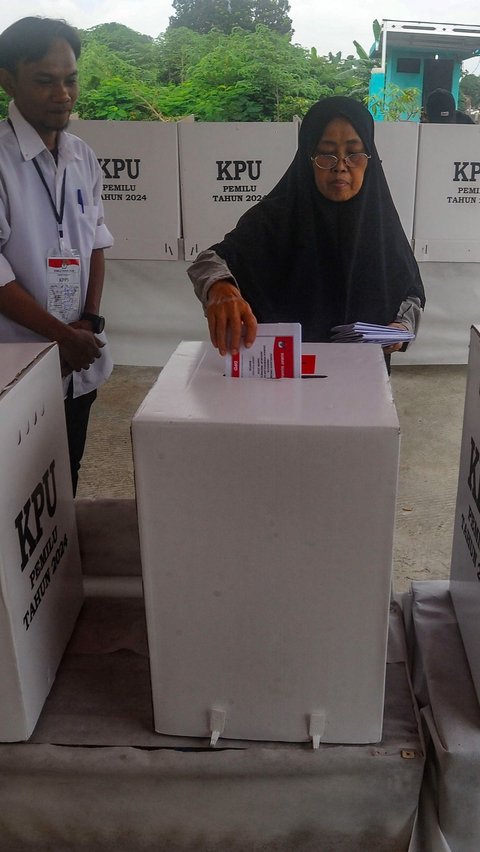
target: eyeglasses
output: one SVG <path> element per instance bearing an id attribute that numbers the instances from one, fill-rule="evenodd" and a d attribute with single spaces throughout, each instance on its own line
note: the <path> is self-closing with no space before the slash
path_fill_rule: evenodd
<path id="1" fill-rule="evenodd" d="M 318 154 L 314 157 L 310 158 L 317 168 L 325 170 L 330 170 L 336 167 L 340 160 L 343 160 L 348 167 L 354 168 L 364 166 L 371 157 L 372 156 L 362 152 L 355 152 L 341 158 L 331 154 Z"/>

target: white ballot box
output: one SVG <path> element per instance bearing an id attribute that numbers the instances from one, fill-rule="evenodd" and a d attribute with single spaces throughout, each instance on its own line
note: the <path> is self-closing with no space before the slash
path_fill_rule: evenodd
<path id="1" fill-rule="evenodd" d="M 0 344 L 0 676 L 1 690 L 0 713 L 0 742 L 25 740 L 31 735 L 55 677 L 56 671 L 78 615 L 83 595 L 70 472 L 58 351 L 56 345 L 41 344 Z"/>
<path id="2" fill-rule="evenodd" d="M 450 579 L 450 591 L 477 695 L 480 702 L 480 326 L 472 326 L 471 331 L 467 380 L 455 518 Z"/>
<path id="3" fill-rule="evenodd" d="M 136 486 L 156 731 L 166 734 L 268 740 L 352 743 L 375 742 L 381 739 L 399 441 L 399 427 L 381 347 L 367 344 L 309 344 L 302 350 L 317 357 L 313 376 L 293 379 L 226 379 L 223 360 L 207 343 L 185 342 L 178 347 L 134 417 L 132 427 Z"/>

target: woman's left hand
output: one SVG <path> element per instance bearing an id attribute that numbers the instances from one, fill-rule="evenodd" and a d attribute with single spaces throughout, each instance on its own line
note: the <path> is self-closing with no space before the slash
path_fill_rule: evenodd
<path id="1" fill-rule="evenodd" d="M 382 347 L 385 354 L 391 354 L 396 351 L 400 350 L 404 344 L 402 343 L 398 343 L 388 346 Z M 387 326 L 401 329 L 407 331 L 409 330 L 406 325 L 398 322 L 392 322 Z"/>

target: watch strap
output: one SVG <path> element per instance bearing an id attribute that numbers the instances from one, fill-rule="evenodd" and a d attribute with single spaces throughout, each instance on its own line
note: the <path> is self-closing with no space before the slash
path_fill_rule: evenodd
<path id="1" fill-rule="evenodd" d="M 104 317 L 100 315 L 87 312 L 82 312 L 80 319 L 88 321 L 92 324 L 93 331 L 96 333 L 100 333 L 104 329 L 105 325 L 105 321 Z"/>

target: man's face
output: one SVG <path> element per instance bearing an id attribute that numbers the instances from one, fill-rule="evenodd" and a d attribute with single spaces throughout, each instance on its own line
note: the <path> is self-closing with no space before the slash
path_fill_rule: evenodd
<path id="1" fill-rule="evenodd" d="M 16 105 L 23 116 L 34 128 L 46 143 L 55 138 L 57 131 L 65 128 L 69 122 L 70 114 L 78 96 L 78 78 L 76 61 L 74 53 L 68 42 L 59 39 L 53 41 L 49 50 L 41 59 L 31 62 L 19 62 L 14 75 L 6 72 L 2 82 L 6 91 L 14 100 Z"/>

